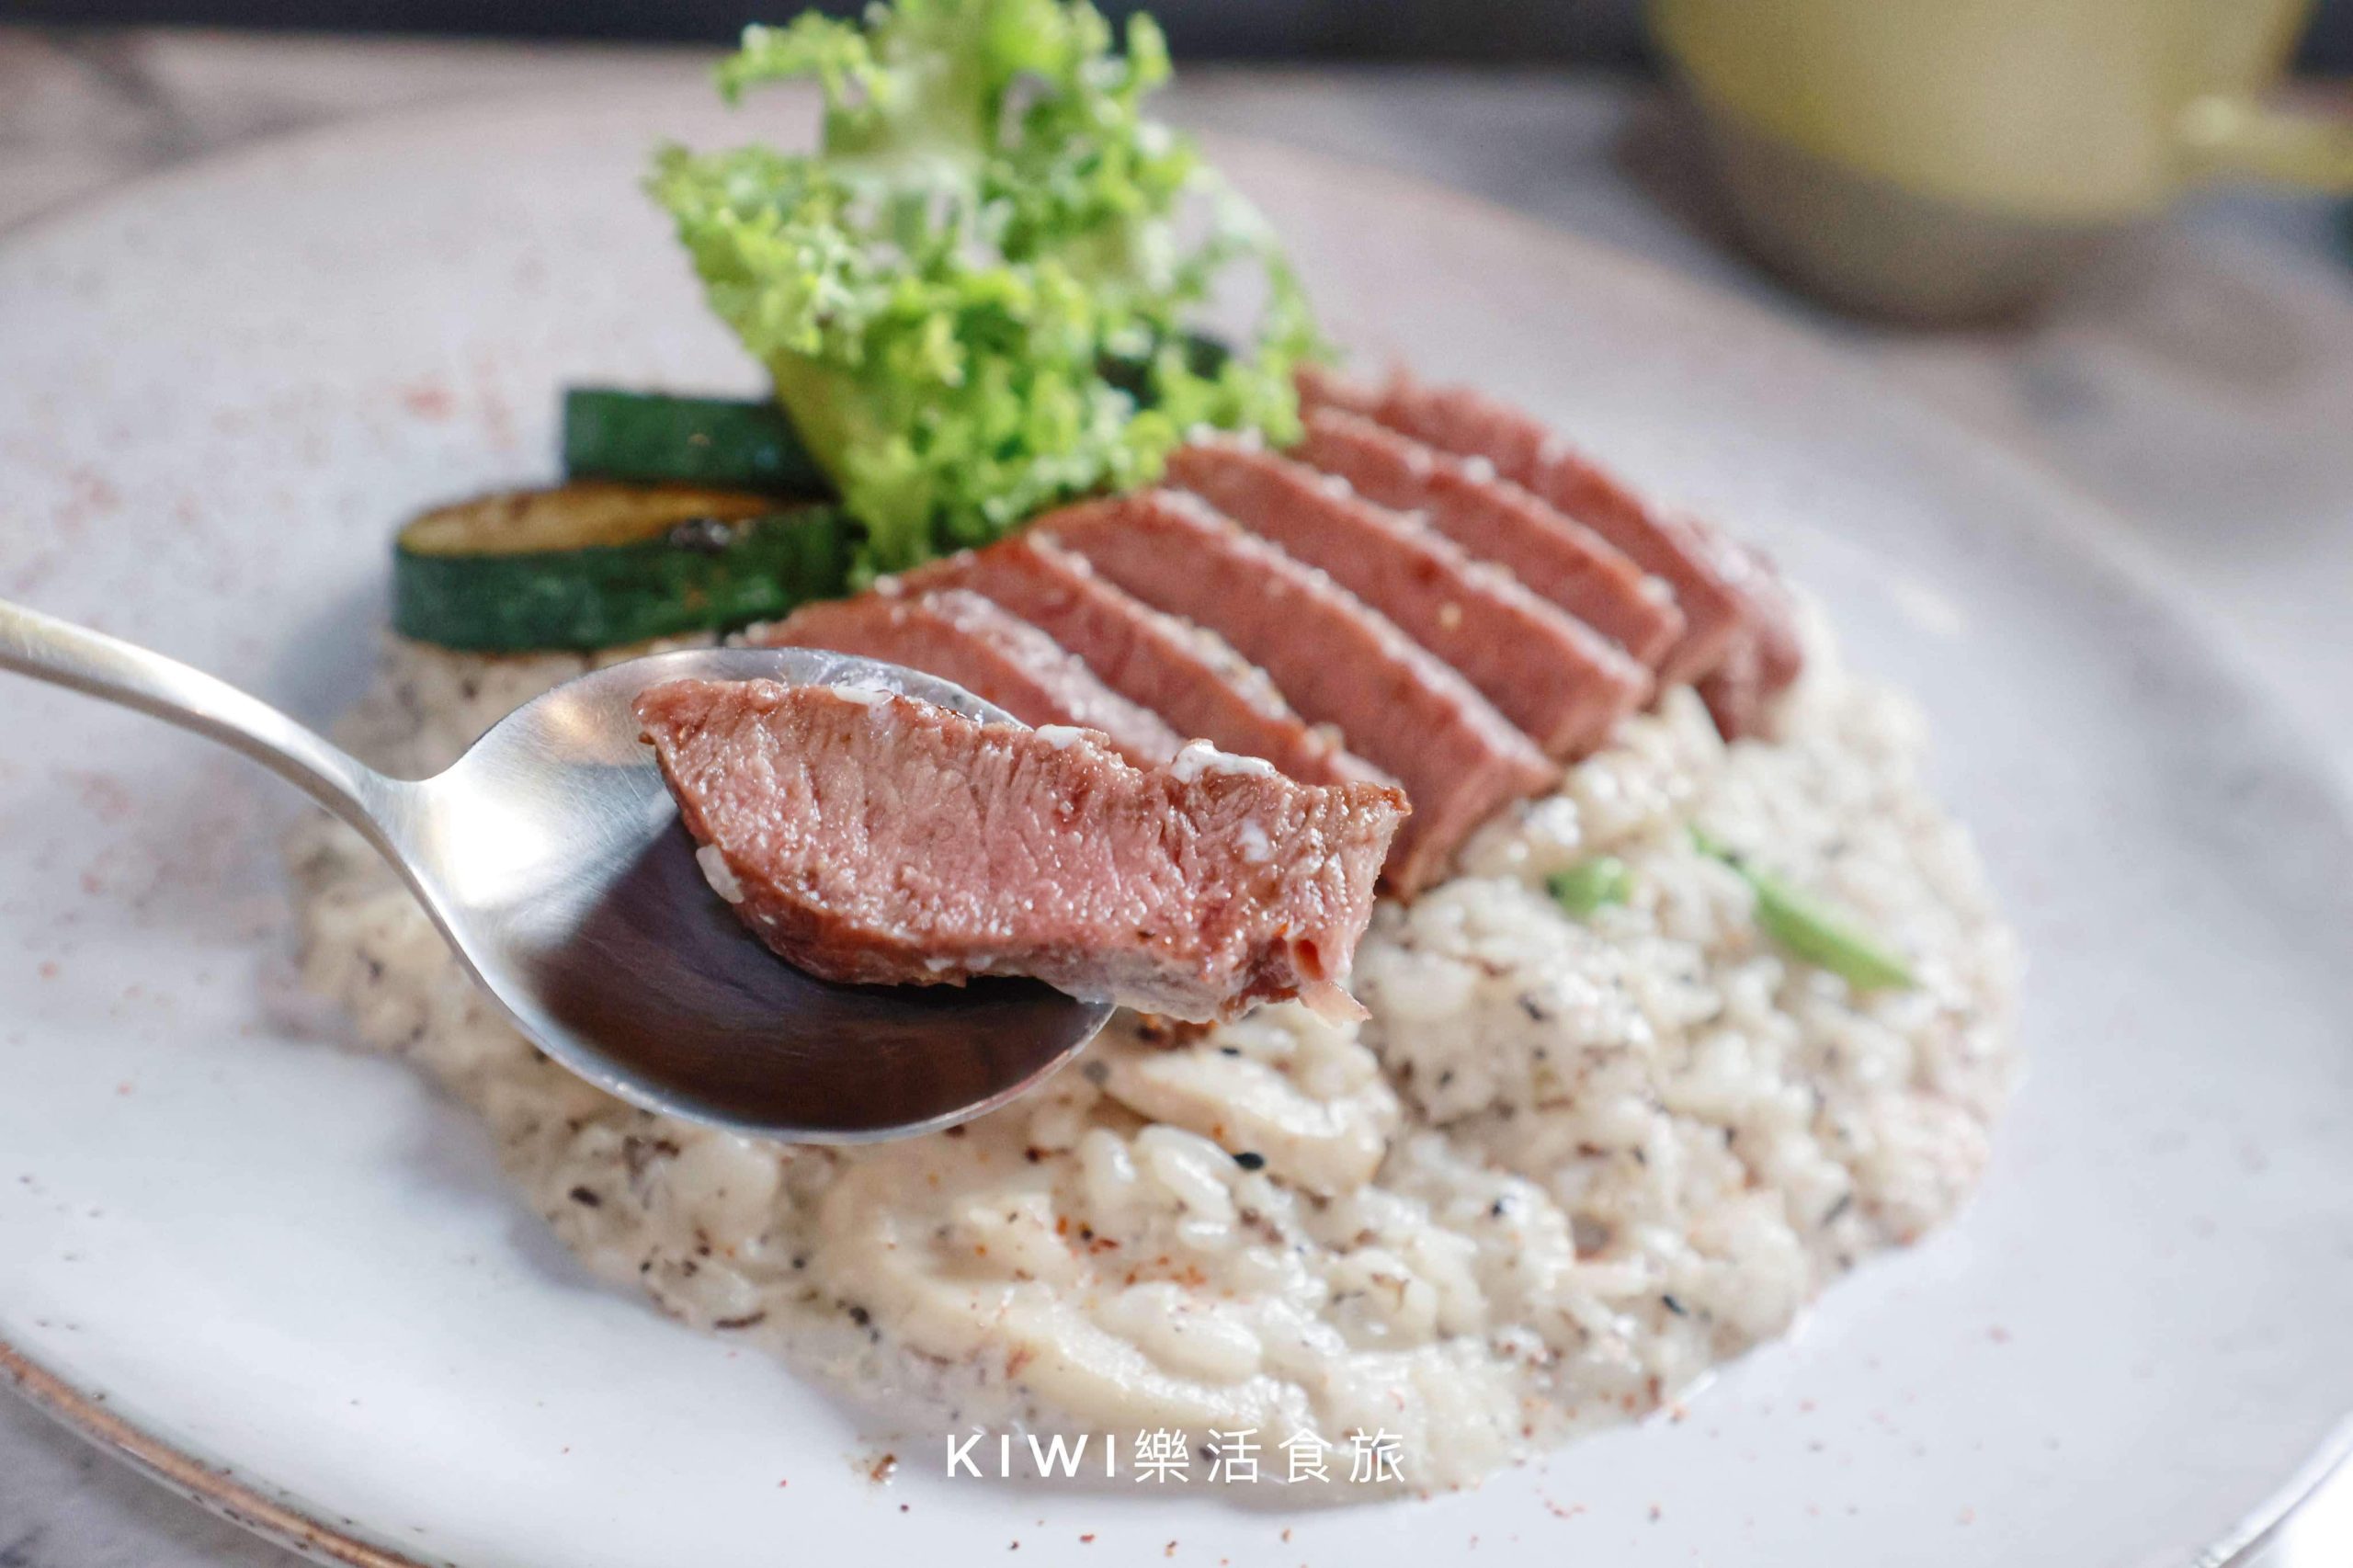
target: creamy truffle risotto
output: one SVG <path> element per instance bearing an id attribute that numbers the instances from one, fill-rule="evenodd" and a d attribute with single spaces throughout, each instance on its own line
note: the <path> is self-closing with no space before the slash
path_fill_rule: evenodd
<path id="1" fill-rule="evenodd" d="M 2008 1034 L 2015 958 L 1966 838 L 1922 790 L 1923 724 L 1907 701 L 1843 670 L 1819 626 L 1807 626 L 1805 673 L 1779 700 L 1773 738 L 1724 742 L 1690 689 L 1673 689 L 1549 794 L 1506 810 L 1467 844 L 1450 878 L 1378 909 L 1351 983 L 1370 1019 L 1335 1023 L 1290 1003 L 1220 1027 L 1171 1031 L 1125 1013 L 1079 1061 L 1031 1096 L 955 1131 L 862 1148 L 774 1147 L 633 1110 L 548 1062 L 501 1020 L 375 852 L 324 817 L 299 829 L 294 846 L 306 978 L 347 1008 L 368 1045 L 416 1062 L 484 1119 L 529 1199 L 590 1267 L 698 1328 L 758 1343 L 931 1430 L 1258 1430 L 1267 1448 L 1305 1433 L 1345 1451 L 1353 1433 L 1392 1433 L 1411 1487 L 1464 1484 L 1567 1433 L 1652 1411 L 1715 1363 L 1783 1330 L 1815 1292 L 1872 1251 L 1913 1241 L 1956 1211 L 1978 1177 L 2016 1066 Z M 509 709 L 588 664 L 575 655 L 483 658 L 401 641 L 344 734 L 369 761 L 402 772 L 438 769 Z M 1756 892 L 1723 852 L 1835 902 L 1906 958 L 1915 985 L 1859 994 L 1831 970 L 1799 962 L 1759 925 Z M 1622 861 L 1624 899 L 1573 917 L 1546 880 L 1601 854 Z"/>

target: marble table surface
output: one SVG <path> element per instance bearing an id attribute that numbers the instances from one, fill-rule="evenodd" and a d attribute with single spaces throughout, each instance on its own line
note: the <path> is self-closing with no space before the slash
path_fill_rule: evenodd
<path id="1" fill-rule="evenodd" d="M 2029 457 L 2110 513 L 2111 526 L 2186 584 L 2195 610 L 2302 722 L 2353 783 L 2353 242 L 2325 203 L 2251 193 L 2210 196 L 2109 256 L 2038 324 L 1996 332 L 1904 335 L 1845 324 L 1779 290 L 1719 247 L 1705 188 L 1677 123 L 1644 86 L 1586 74 L 1370 70 L 1194 70 L 1173 95 L 1171 114 L 1197 125 L 1259 134 L 1436 177 L 1774 306 L 1874 364 L 1895 384 Z M 247 38 L 190 33 L 52 34 L 0 28 L 0 244 L 10 226 L 180 161 L 342 117 L 468 94 L 561 89 L 699 68 L 701 57 L 673 51 Z M 281 1568 L 294 1560 L 137 1478 L 12 1401 L 0 1400 L 0 1568 Z M 2246 1561 L 2246 1568 L 2335 1568 L 2353 1560 L 2353 1482 L 2334 1486 Z"/>

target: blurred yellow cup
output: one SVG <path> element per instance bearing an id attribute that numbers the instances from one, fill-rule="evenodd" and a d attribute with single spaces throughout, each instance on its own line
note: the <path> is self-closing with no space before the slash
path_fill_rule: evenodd
<path id="1" fill-rule="evenodd" d="M 2310 0 L 1651 0 L 1654 31 L 1701 112 L 1715 162 L 1747 237 L 1766 260 L 1835 302 L 1876 314 L 1949 321 L 2006 312 L 2033 301 L 2102 238 L 2162 211 L 2183 189 L 2215 176 L 2242 175 L 2336 190 L 2353 190 L 2353 119 L 2267 105 L 2310 11 Z"/>

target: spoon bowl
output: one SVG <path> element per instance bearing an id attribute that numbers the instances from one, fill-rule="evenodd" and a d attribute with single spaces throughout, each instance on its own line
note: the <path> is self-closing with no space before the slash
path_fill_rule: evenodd
<path id="1" fill-rule="evenodd" d="M 1108 1017 L 1108 1005 L 1078 1001 L 1031 980 L 987 979 L 955 987 L 854 986 L 817 980 L 766 949 L 709 886 L 631 708 L 645 688 L 680 678 L 878 686 L 980 719 L 1012 722 L 1010 716 L 948 682 L 875 661 L 807 649 L 707 649 L 656 654 L 606 667 L 557 687 L 500 722 L 445 773 L 410 787 L 415 806 L 403 824 L 414 883 L 462 959 L 540 1048 L 585 1078 L 647 1108 L 791 1141 L 847 1141 L 919 1132 L 969 1118 L 1019 1094 L 1075 1053 Z"/>
<path id="2" fill-rule="evenodd" d="M 191 668 L 111 638 L 0 602 L 0 665 L 133 707 L 223 742 L 295 781 L 364 834 L 402 874 L 463 962 L 519 1029 L 551 1058 L 613 1095 L 648 1109 L 765 1138 L 813 1142 L 859 1142 L 934 1131 L 984 1112 L 1024 1092 L 1076 1054 L 1109 1017 L 1110 1005 L 1073 998 L 1035 981 L 993 978 L 957 986 L 851 986 L 823 981 L 794 968 L 760 943 L 709 886 L 632 709 L 636 696 L 656 684 L 688 678 L 875 686 L 992 722 L 1015 720 L 951 683 L 877 661 L 816 650 L 720 648 L 664 653 L 609 665 L 555 687 L 499 722 L 446 772 L 417 781 L 377 774 L 268 706 Z"/>

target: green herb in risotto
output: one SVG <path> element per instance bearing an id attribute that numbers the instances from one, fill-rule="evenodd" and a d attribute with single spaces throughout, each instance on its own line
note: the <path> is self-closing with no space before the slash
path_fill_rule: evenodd
<path id="1" fill-rule="evenodd" d="M 1548 892 L 1565 913 L 1577 919 L 1588 919 L 1602 907 L 1628 903 L 1632 890 L 1632 873 L 1623 861 L 1614 857 L 1601 855 L 1553 874 L 1545 880 Z"/>
<path id="2" fill-rule="evenodd" d="M 1756 922 L 1768 937 L 1795 958 L 1840 975 L 1858 991 L 1911 988 L 1917 983 L 1907 964 L 1858 927 L 1849 916 L 1765 871 L 1749 865 L 1742 857 L 1695 827 L 1691 835 L 1698 849 L 1733 869 L 1749 884 L 1755 895 Z"/>

